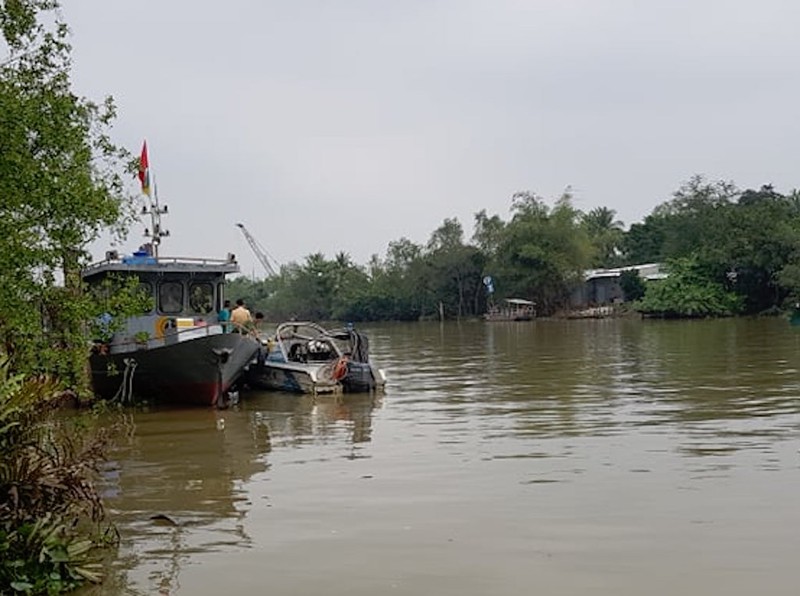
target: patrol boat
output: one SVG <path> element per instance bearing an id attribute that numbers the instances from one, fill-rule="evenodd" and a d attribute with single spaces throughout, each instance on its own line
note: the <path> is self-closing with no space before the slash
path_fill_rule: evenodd
<path id="1" fill-rule="evenodd" d="M 94 340 L 90 360 L 93 388 L 98 396 L 126 401 L 135 397 L 154 398 L 159 402 L 189 405 L 226 405 L 233 386 L 256 355 L 260 345 L 256 337 L 244 329 L 225 329 L 219 324 L 217 312 L 222 308 L 225 275 L 240 271 L 234 255 L 221 259 L 161 257 L 157 253 L 161 237 L 169 235 L 161 228 L 160 215 L 167 212 L 166 207 L 159 207 L 157 200 L 141 212 L 152 216 L 152 232 L 145 233 L 153 240 L 131 255 L 121 256 L 115 251 L 106 252 L 105 259 L 86 268 L 81 275 L 88 286 L 101 288 L 104 280 L 137 277 L 141 293 L 150 298 L 151 310 L 111 326 L 107 337 Z"/>

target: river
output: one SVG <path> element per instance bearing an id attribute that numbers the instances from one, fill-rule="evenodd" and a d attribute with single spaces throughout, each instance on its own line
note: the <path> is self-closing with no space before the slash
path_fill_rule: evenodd
<path id="1" fill-rule="evenodd" d="M 227 410 L 140 409 L 130 412 L 130 432 L 117 449 L 108 471 L 105 501 L 122 537 L 118 555 L 105 584 L 91 594 L 282 595 L 585 595 L 795 595 L 800 587 L 800 332 L 781 318 L 682 322 L 609 320 L 367 325 L 373 357 L 390 379 L 385 394 L 318 397 L 244 392 L 239 405 Z"/>

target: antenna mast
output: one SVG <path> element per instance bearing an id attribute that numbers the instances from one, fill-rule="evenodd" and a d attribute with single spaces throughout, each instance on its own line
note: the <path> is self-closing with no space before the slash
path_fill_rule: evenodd
<path id="1" fill-rule="evenodd" d="M 240 228 L 248 243 L 259 261 L 267 273 L 267 276 L 275 276 L 276 272 L 269 262 L 269 256 L 263 248 L 242 223 L 237 223 L 236 226 Z"/>
<path id="2" fill-rule="evenodd" d="M 161 207 L 159 203 L 156 180 L 153 174 L 154 197 L 151 197 L 150 188 L 150 170 L 146 139 L 143 144 L 139 162 L 138 177 L 141 183 L 141 192 L 147 196 L 147 204 L 142 207 L 141 215 L 151 215 L 151 228 L 144 231 L 144 236 L 150 238 L 149 248 L 148 253 L 157 258 L 162 236 L 163 237 L 169 236 L 169 231 L 162 228 L 161 223 L 161 215 L 166 214 L 168 210 L 166 206 Z"/>
<path id="3" fill-rule="evenodd" d="M 169 230 L 164 229 L 161 224 L 161 215 L 168 214 L 168 206 L 160 206 L 157 189 L 157 184 L 155 180 L 155 176 L 153 176 L 154 182 L 154 198 L 147 203 L 149 204 L 142 208 L 142 215 L 150 214 L 151 220 L 151 229 L 145 229 L 144 236 L 150 238 L 154 257 L 158 258 L 159 254 L 159 246 L 163 237 L 168 237 L 170 234 Z"/>

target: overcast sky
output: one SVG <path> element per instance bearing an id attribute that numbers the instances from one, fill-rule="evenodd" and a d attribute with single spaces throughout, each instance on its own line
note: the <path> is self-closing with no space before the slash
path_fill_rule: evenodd
<path id="1" fill-rule="evenodd" d="M 512 193 L 527 189 L 553 200 L 570 184 L 579 208 L 610 207 L 626 225 L 638 222 L 695 172 L 750 188 L 772 182 L 780 192 L 799 185 L 800 92 L 800 2 L 793 0 L 231 0 L 224 2 L 201 0 L 64 0 L 63 16 L 73 31 L 75 87 L 92 100 L 111 94 L 120 108 L 112 136 L 137 155 L 146 137 L 161 200 L 170 208 L 163 254 L 214 257 L 236 252 L 245 274 L 262 273 L 235 223 L 242 221 L 279 262 L 300 261 L 309 253 L 346 251 L 360 264 L 401 236 L 423 244 L 446 217 L 458 217 L 470 238 L 474 214 L 482 208 L 507 220 Z"/>

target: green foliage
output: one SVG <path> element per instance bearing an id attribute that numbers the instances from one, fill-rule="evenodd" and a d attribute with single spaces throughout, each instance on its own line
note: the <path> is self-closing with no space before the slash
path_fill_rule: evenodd
<path id="1" fill-rule="evenodd" d="M 232 303 L 241 298 L 245 300 L 248 306 L 255 311 L 264 311 L 267 303 L 271 295 L 281 283 L 280 279 L 271 278 L 261 281 L 256 281 L 246 277 L 240 276 L 227 282 L 225 290 L 226 296 Z"/>
<path id="2" fill-rule="evenodd" d="M 108 444 L 110 429 L 97 430 L 94 421 L 60 414 L 64 403 L 88 394 L 87 335 L 103 332 L 98 316 L 122 316 L 128 307 L 142 309 L 131 286 L 91 295 L 84 293 L 79 272 L 88 259 L 87 247 L 106 229 L 120 237 L 133 214 L 124 192 L 122 174 L 128 154 L 110 143 L 107 130 L 116 112 L 110 97 L 98 104 L 76 96 L 71 89 L 69 31 L 61 19 L 57 0 L 7 0 L 0 2 L 0 28 L 5 43 L 0 45 L 0 94 L 0 266 L 4 274 L 0 290 L 0 478 L 0 592 L 51 594 L 72 590 L 86 580 L 98 581 L 100 565 L 93 560 L 103 509 L 94 484 Z"/>
<path id="3" fill-rule="evenodd" d="M 638 300 L 644 296 L 646 289 L 645 281 L 642 279 L 637 270 L 633 269 L 622 271 L 620 278 L 620 286 L 623 292 L 625 301 L 630 302 Z"/>
<path id="4" fill-rule="evenodd" d="M 644 223 L 632 225 L 623 243 L 626 259 L 630 264 L 683 258 L 693 259 L 703 270 L 707 280 L 734 292 L 741 298 L 743 312 L 758 313 L 779 307 L 790 297 L 800 295 L 800 276 L 795 274 L 800 257 L 800 203 L 796 192 L 784 197 L 767 184 L 758 190 L 738 191 L 731 182 L 708 182 L 700 176 L 695 176 L 680 187 L 671 200 L 657 207 Z"/>
<path id="5" fill-rule="evenodd" d="M 122 328 L 125 320 L 128 316 L 151 311 L 154 306 L 149 290 L 142 287 L 137 277 L 133 276 L 120 276 L 112 275 L 93 285 L 90 294 L 86 296 L 85 308 L 82 315 L 87 326 L 89 336 L 93 339 L 108 340 L 113 332 Z"/>
<path id="6" fill-rule="evenodd" d="M 659 218 L 652 215 L 647 215 L 642 223 L 633 223 L 622 239 L 621 246 L 623 265 L 634 265 L 646 263 L 655 263 L 664 261 L 664 249 L 666 230 L 666 224 L 663 218 Z"/>
<path id="7" fill-rule="evenodd" d="M 668 277 L 663 280 L 648 282 L 643 299 L 634 304 L 635 309 L 645 314 L 667 318 L 686 317 L 690 318 L 703 317 L 729 316 L 740 312 L 742 302 L 740 297 L 728 290 L 721 284 L 711 280 L 701 264 L 695 259 L 677 259 L 667 263 Z"/>
<path id="8" fill-rule="evenodd" d="M 786 264 L 782 267 L 777 276 L 777 280 L 781 287 L 785 289 L 785 295 L 781 305 L 790 304 L 793 308 L 800 300 L 800 254 L 793 253 Z"/>
<path id="9" fill-rule="evenodd" d="M 299 319 L 353 321 L 389 319 L 398 320 L 414 320 L 438 313 L 440 302 L 449 317 L 474 316 L 484 309 L 481 279 L 484 268 L 484 255 L 474 247 L 463 244 L 463 231 L 458 220 L 450 219 L 432 233 L 429 243 L 424 248 L 404 238 L 389 244 L 385 262 L 375 256 L 367 267 L 358 267 L 346 253 L 339 253 L 331 261 L 319 253 L 307 256 L 302 265 L 290 264 L 284 267 L 279 275 L 264 282 L 253 282 L 239 278 L 228 285 L 228 296 L 243 297 L 253 309 L 262 311 L 269 320 Z"/>
<path id="10" fill-rule="evenodd" d="M 25 380 L 21 375 L 9 373 L 7 359 L 0 362 L 0 447 L 4 455 L 0 463 L 0 586 L 7 586 L 20 593 L 34 594 L 66 592 L 87 581 L 99 581 L 101 565 L 94 559 L 96 547 L 102 543 L 98 525 L 103 517 L 103 507 L 94 485 L 94 480 L 104 459 L 111 430 L 99 428 L 91 421 L 58 415 L 67 397 L 50 378 L 42 377 Z"/>
<path id="11" fill-rule="evenodd" d="M 791 279 L 791 271 L 800 251 L 800 210 L 795 196 L 783 196 L 773 190 L 771 186 L 764 186 L 758 191 L 749 190 L 742 193 L 737 205 L 731 208 L 726 221 L 720 224 L 722 231 L 718 237 L 717 252 L 709 251 L 708 260 L 727 272 L 733 278 L 734 288 L 744 299 L 746 312 L 757 313 L 779 305 L 790 295 L 795 294 L 800 287 Z"/>
<path id="12" fill-rule="evenodd" d="M 85 322 L 93 307 L 81 292 L 80 270 L 88 258 L 86 247 L 108 228 L 120 236 L 132 215 L 123 187 L 122 172 L 127 153 L 111 144 L 107 131 L 116 111 L 110 98 L 98 104 L 76 96 L 71 89 L 69 31 L 59 17 L 58 2 L 46 0 L 8 0 L 0 5 L 0 24 L 9 54 L 0 58 L 0 210 L 0 266 L 5 274 L 0 289 L 0 338 L 14 369 L 35 374 L 44 370 L 57 373 L 64 383 L 88 394 L 85 366 Z"/>
<path id="13" fill-rule="evenodd" d="M 54 594 L 71 592 L 87 582 L 98 583 L 103 579 L 102 564 L 96 561 L 92 555 L 97 546 L 93 541 L 79 536 L 63 521 L 55 516 L 47 514 L 37 521 L 20 524 L 16 529 L 9 531 L 0 525 L 0 555 L 3 561 L 0 565 L 0 584 L 8 585 L 15 593 L 28 594 Z"/>
<path id="14" fill-rule="evenodd" d="M 616 212 L 605 207 L 598 207 L 582 215 L 581 222 L 588 235 L 594 251 L 594 255 L 591 263 L 592 267 L 605 268 L 611 268 L 619 266 L 622 240 L 624 236 L 623 222 L 615 220 Z"/>
<path id="15" fill-rule="evenodd" d="M 673 194 L 672 199 L 657 206 L 651 215 L 647 216 L 642 224 L 633 224 L 623 243 L 626 264 L 637 264 L 647 262 L 658 262 L 671 258 L 691 257 L 703 246 L 711 247 L 724 231 L 718 226 L 739 192 L 731 182 L 707 182 L 703 176 L 696 175 L 680 186 Z"/>
<path id="16" fill-rule="evenodd" d="M 671 316 L 710 316 L 736 312 L 759 313 L 800 300 L 800 194 L 781 195 L 770 186 L 739 192 L 731 182 L 711 181 L 694 175 L 641 222 L 624 231 L 613 210 L 601 206 L 585 213 L 573 207 L 569 190 L 550 207 L 542 197 L 527 191 L 513 195 L 509 222 L 482 210 L 475 214 L 472 243 L 465 243 L 463 228 L 457 219 L 446 218 L 423 246 L 404 238 L 389 242 L 384 259 L 374 256 L 366 267 L 358 267 L 344 254 L 329 262 L 322 254 L 310 255 L 302 265 L 287 265 L 279 278 L 260 283 L 237 280 L 231 290 L 274 319 L 296 317 L 358 321 L 386 319 L 403 320 L 437 317 L 441 304 L 446 317 L 477 316 L 486 310 L 486 293 L 480 279 L 487 274 L 493 276 L 498 298 L 517 296 L 536 300 L 539 312 L 547 315 L 564 307 L 575 285 L 581 283 L 585 269 L 675 261 L 678 272 L 689 262 L 691 274 L 665 284 L 651 284 L 653 291 L 643 303 L 651 312 Z M 624 272 L 620 281 L 628 301 L 642 298 L 646 285 L 635 273 Z M 669 295 L 680 280 L 684 295 Z"/>
<path id="17" fill-rule="evenodd" d="M 535 300 L 541 313 L 549 314 L 566 305 L 571 288 L 582 280 L 583 272 L 589 268 L 592 256 L 592 246 L 586 231 L 581 224 L 581 213 L 572 206 L 570 193 L 566 192 L 555 203 L 553 208 L 549 209 L 541 198 L 531 193 L 518 193 L 514 195 L 512 207 L 514 214 L 511 221 L 507 224 L 499 252 L 497 279 L 501 287 L 506 287 L 505 296 L 514 295 Z"/>
<path id="18" fill-rule="evenodd" d="M 431 297 L 428 306 L 431 312 L 438 312 L 440 303 L 443 310 L 452 317 L 460 318 L 469 314 L 477 314 L 482 287 L 481 278 L 485 259 L 478 249 L 463 244 L 463 230 L 460 223 L 454 219 L 446 219 L 440 227 L 432 233 L 424 260 L 426 265 L 428 280 L 427 286 Z"/>
<path id="19" fill-rule="evenodd" d="M 497 255 L 506 225 L 497 215 L 487 216 L 485 208 L 474 215 L 475 222 L 473 238 L 473 242 L 478 249 L 484 254 L 487 259 L 494 259 Z"/>
<path id="20" fill-rule="evenodd" d="M 389 243 L 384 264 L 374 258 L 370 278 L 371 284 L 374 289 L 372 305 L 370 310 L 385 313 L 382 317 L 398 320 L 414 320 L 420 318 L 433 311 L 435 299 L 431 285 L 430 269 L 425 259 L 423 247 L 412 242 L 405 237 Z"/>

